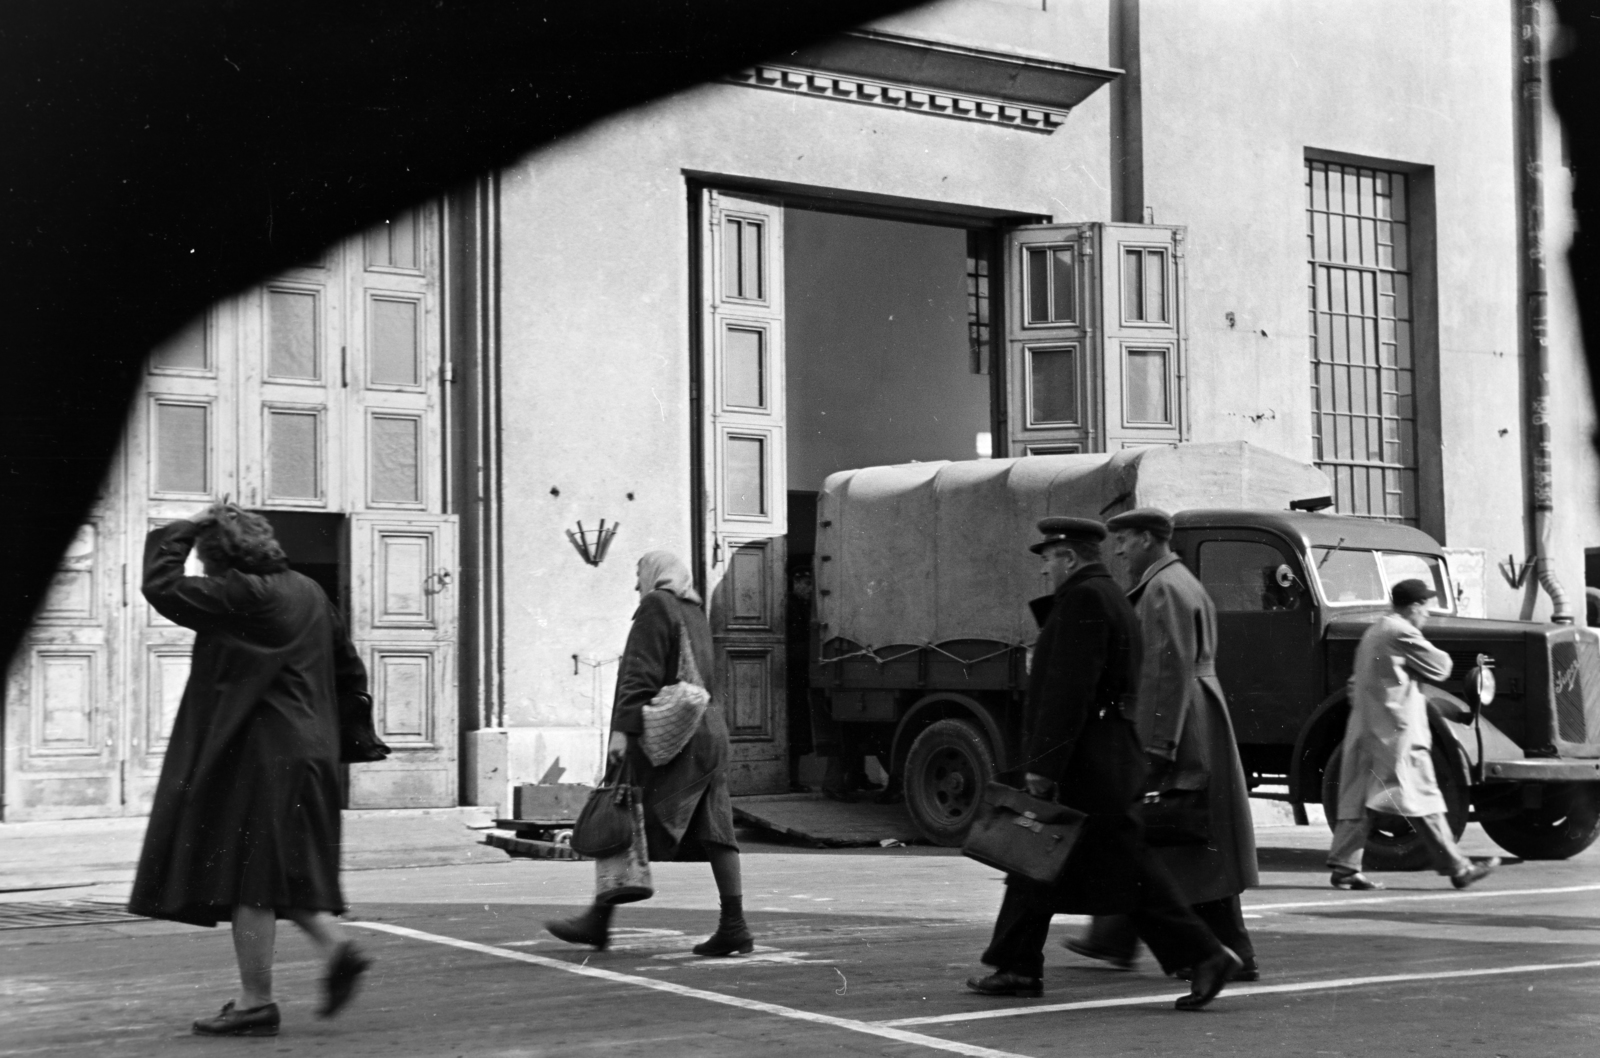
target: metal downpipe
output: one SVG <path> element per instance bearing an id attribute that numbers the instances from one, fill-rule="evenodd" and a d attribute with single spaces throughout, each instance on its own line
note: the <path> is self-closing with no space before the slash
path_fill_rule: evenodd
<path id="1" fill-rule="evenodd" d="M 1547 294 L 1543 239 L 1542 129 L 1544 94 L 1541 0 L 1518 0 L 1519 101 L 1517 119 L 1519 223 L 1523 256 L 1521 273 L 1523 298 L 1522 343 L 1530 394 L 1527 483 L 1533 574 L 1525 593 L 1521 616 L 1525 621 L 1532 618 L 1539 586 L 1549 595 L 1553 607 L 1552 622 L 1574 624 L 1574 616 L 1549 558 L 1554 508 L 1551 402 L 1547 332 Z"/>

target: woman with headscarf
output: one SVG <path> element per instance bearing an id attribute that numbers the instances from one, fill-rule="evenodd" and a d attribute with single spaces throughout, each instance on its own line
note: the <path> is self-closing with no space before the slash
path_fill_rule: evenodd
<path id="1" fill-rule="evenodd" d="M 649 860 L 709 861 L 720 899 L 721 915 L 716 933 L 693 949 L 698 955 L 723 956 L 752 951 L 753 938 L 743 918 L 741 869 L 726 773 L 730 738 L 711 674 L 715 671 L 712 639 L 703 604 L 685 564 L 670 552 L 650 551 L 639 560 L 637 588 L 641 600 L 619 666 L 607 757 L 614 767 L 626 761 L 637 784 L 642 786 Z M 662 689 L 679 681 L 684 649 L 689 650 L 713 700 L 684 750 L 666 764 L 653 767 L 638 745 L 643 728 L 643 710 Z M 563 941 L 606 948 L 613 906 L 596 903 L 581 915 L 547 923 L 548 930 Z"/>
<path id="2" fill-rule="evenodd" d="M 129 905 L 135 914 L 207 926 L 230 921 L 242 990 L 217 1016 L 195 1021 L 196 1035 L 276 1036 L 281 1018 L 271 990 L 277 918 L 291 919 L 319 948 L 324 961 L 322 1016 L 332 1016 L 349 1000 L 369 961 L 346 936 L 336 917 L 346 910 L 340 884 L 339 695 L 366 692 L 366 672 L 333 605 L 317 584 L 291 569 L 265 517 L 219 502 L 192 520 L 179 520 L 152 531 L 146 540 L 143 593 L 156 612 L 196 633 L 190 671 L 165 755 Z M 199 554 L 206 575 L 184 575 L 191 548 Z"/>

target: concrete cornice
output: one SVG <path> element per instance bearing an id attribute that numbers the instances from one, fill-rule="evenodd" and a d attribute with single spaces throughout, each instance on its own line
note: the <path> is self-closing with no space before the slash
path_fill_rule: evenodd
<path id="1" fill-rule="evenodd" d="M 757 87 L 1049 133 L 1062 125 L 1070 109 L 1122 72 L 863 30 L 782 55 L 730 75 L 727 80 Z"/>

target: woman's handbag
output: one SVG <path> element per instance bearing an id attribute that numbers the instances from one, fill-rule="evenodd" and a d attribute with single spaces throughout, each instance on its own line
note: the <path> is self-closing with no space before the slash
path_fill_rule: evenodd
<path id="1" fill-rule="evenodd" d="M 340 696 L 339 704 L 340 763 L 362 763 L 382 761 L 389 756 L 391 750 L 376 734 L 373 715 L 373 701 L 370 695 L 363 692 L 353 692 Z"/>
<path id="2" fill-rule="evenodd" d="M 1019 875 L 1043 884 L 1054 884 L 1060 877 L 1087 818 L 1084 813 L 996 782 L 986 784 L 962 850 L 964 855 L 1010 874 Z"/>
<path id="3" fill-rule="evenodd" d="M 625 761 L 616 771 L 615 780 L 610 769 L 601 784 L 591 792 L 574 825 L 570 844 L 575 851 L 586 857 L 602 859 L 627 850 L 633 839 L 635 810 L 642 807 L 642 788 L 631 784 L 631 770 Z"/>
<path id="4" fill-rule="evenodd" d="M 630 798 L 629 810 L 630 836 L 626 847 L 607 856 L 598 858 L 596 865 L 596 883 L 595 904 L 604 906 L 635 902 L 650 898 L 654 893 L 649 865 L 648 850 L 645 828 L 642 797 L 635 796 Z"/>
<path id="5" fill-rule="evenodd" d="M 659 767 L 668 763 L 681 753 L 698 727 L 711 700 L 696 664 L 691 641 L 680 618 L 678 623 L 679 643 L 678 682 L 662 688 L 643 709 L 643 729 L 639 740 L 640 748 L 652 764 Z"/>
<path id="6" fill-rule="evenodd" d="M 1143 824 L 1147 843 L 1152 846 L 1169 846 L 1210 843 L 1211 835 L 1208 790 L 1169 789 L 1164 791 L 1148 791 L 1139 805 L 1139 815 Z"/>

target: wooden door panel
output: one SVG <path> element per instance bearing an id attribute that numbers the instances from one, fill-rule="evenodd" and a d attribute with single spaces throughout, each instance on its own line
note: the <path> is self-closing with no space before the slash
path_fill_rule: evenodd
<path id="1" fill-rule="evenodd" d="M 352 592 L 351 637 L 367 668 L 377 731 L 394 752 L 385 762 L 351 766 L 349 796 L 351 808 L 448 806 L 457 803 L 457 706 L 452 693 L 457 604 L 455 598 L 455 515 L 354 514 L 349 521 Z"/>
<path id="2" fill-rule="evenodd" d="M 735 794 L 766 793 L 787 788 L 784 661 L 786 486 L 783 298 L 782 209 L 774 203 L 706 191 L 702 200 L 702 291 L 704 315 L 701 380 L 706 462 L 702 470 L 706 516 L 705 563 L 710 620 L 717 652 L 718 687 L 734 744 L 732 780 Z"/>
<path id="3" fill-rule="evenodd" d="M 27 636 L 16 653 L 6 681 L 5 720 L 5 818 L 10 821 L 120 814 L 123 809 L 122 724 L 117 635 L 121 627 L 120 534 L 117 530 L 113 498 L 104 496 L 90 520 L 82 527 L 62 557 L 55 578 Z"/>

